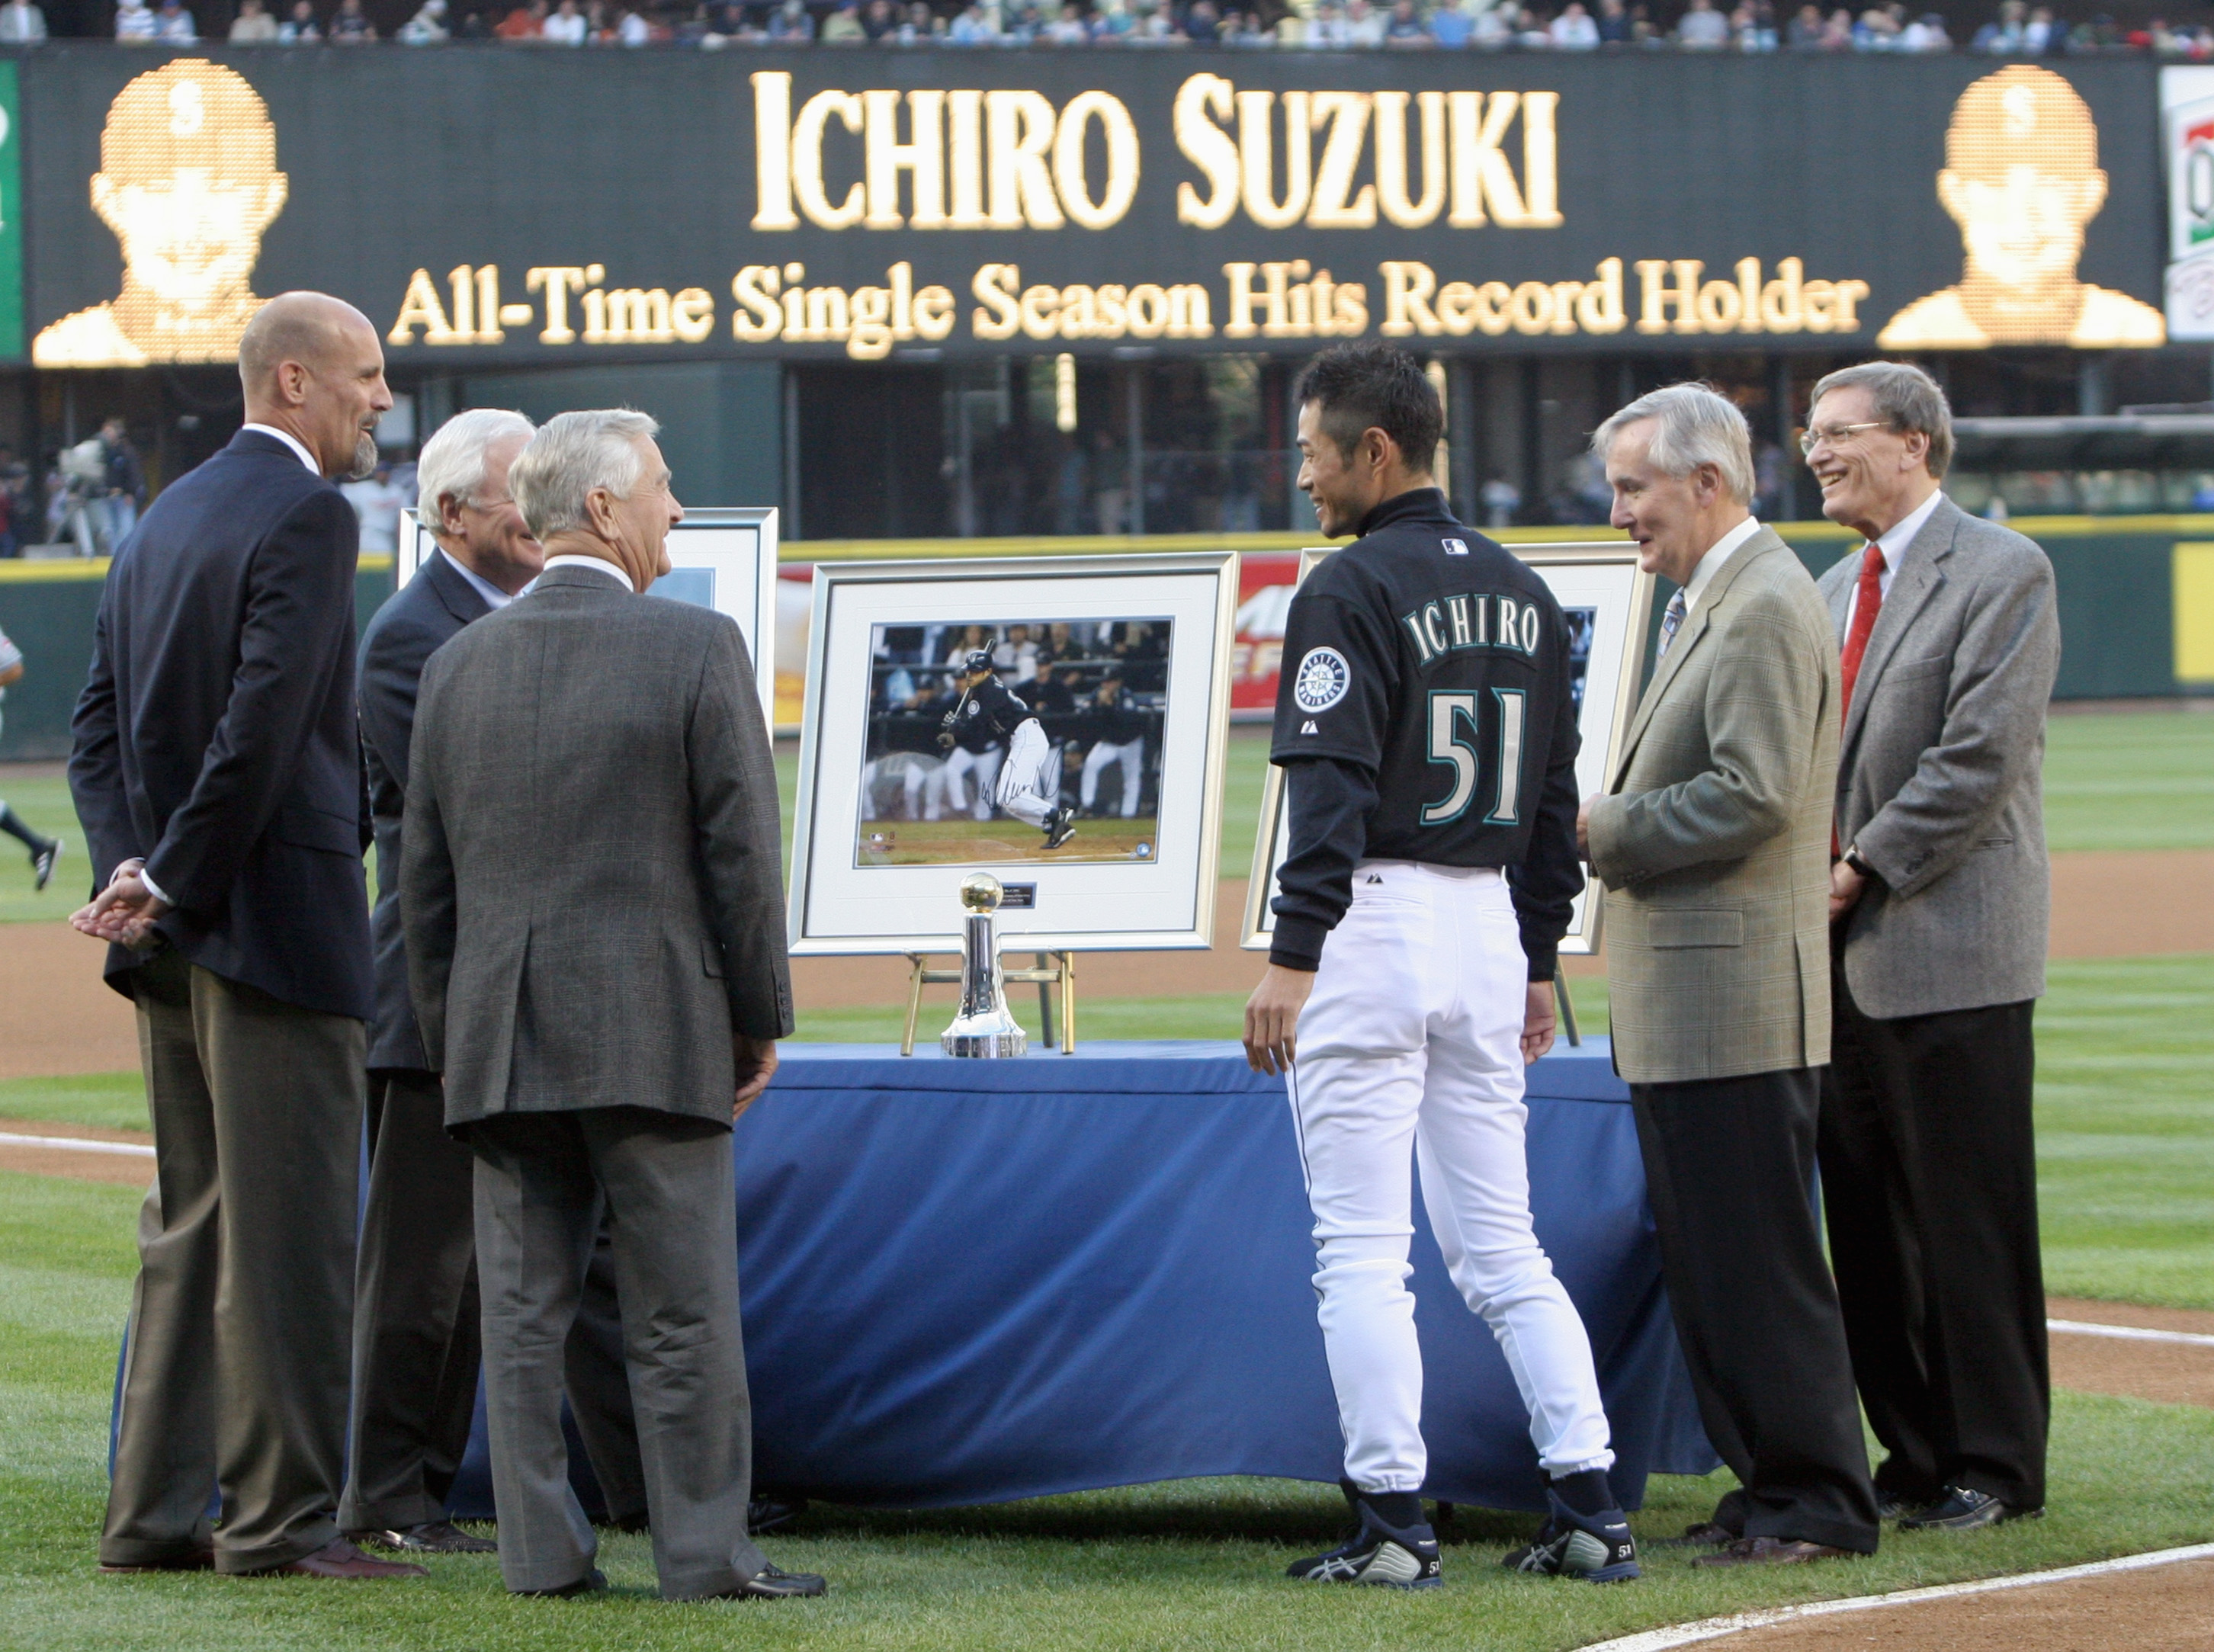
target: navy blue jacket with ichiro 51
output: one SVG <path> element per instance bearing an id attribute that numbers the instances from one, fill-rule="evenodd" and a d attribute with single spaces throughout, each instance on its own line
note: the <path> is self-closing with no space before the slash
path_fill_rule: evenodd
<path id="1" fill-rule="evenodd" d="M 358 521 L 342 493 L 274 437 L 242 430 L 222 451 L 163 490 L 115 557 L 100 607 L 91 671 L 74 718 L 70 783 L 101 885 L 121 861 L 136 856 L 174 908 L 159 924 L 164 938 L 193 964 L 304 1009 L 367 1019 L 373 1006 L 364 854 L 369 838 L 355 706 L 355 588 Z M 129 996 L 138 955 L 111 948 L 109 983 Z"/>

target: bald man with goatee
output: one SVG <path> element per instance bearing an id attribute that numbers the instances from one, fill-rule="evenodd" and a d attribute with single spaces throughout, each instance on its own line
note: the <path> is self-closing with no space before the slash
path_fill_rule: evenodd
<path id="1" fill-rule="evenodd" d="M 70 784 L 95 861 L 96 896 L 71 922 L 109 945 L 107 980 L 136 1004 L 158 1170 L 138 1222 L 139 1254 L 101 1570 L 291 1574 L 344 1581 L 424 1576 L 422 1568 L 371 1560 L 343 1539 L 333 1518 L 344 1479 L 358 1154 L 364 1098 L 364 1025 L 374 996 L 363 856 L 367 843 L 355 707 L 353 588 L 358 519 L 332 479 L 366 474 L 376 461 L 373 426 L 391 405 L 376 329 L 349 304 L 304 291 L 272 299 L 248 323 L 238 347 L 247 423 L 224 450 L 163 491 L 113 561 L 99 613 L 93 662 L 76 717 Z M 220 1524 L 210 1520 L 210 1488 L 220 1492 Z"/>

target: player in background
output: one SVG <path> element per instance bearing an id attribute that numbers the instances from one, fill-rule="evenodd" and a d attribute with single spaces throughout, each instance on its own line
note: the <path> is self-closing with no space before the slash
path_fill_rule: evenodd
<path id="1" fill-rule="evenodd" d="M 969 653 L 960 669 L 961 698 L 946 715 L 938 741 L 942 749 L 952 750 L 966 731 L 980 729 L 1007 744 L 1006 756 L 1000 765 L 993 801 L 1000 811 L 1044 831 L 1044 850 L 1058 849 L 1075 835 L 1068 809 L 1058 806 L 1059 775 L 1050 743 L 1029 704 L 1001 684 L 994 674 L 992 653 L 982 649 Z"/>
<path id="2" fill-rule="evenodd" d="M 37 890 L 43 890 L 50 881 L 56 861 L 64 846 L 61 840 L 45 838 L 20 817 L 4 800 L 0 800 L 0 831 L 18 838 L 28 849 Z M 25 670 L 23 653 L 3 633 L 0 631 L 0 707 L 4 705 L 6 688 L 22 678 Z"/>
<path id="3" fill-rule="evenodd" d="M 1346 1444 L 1344 1490 L 1360 1525 L 1344 1545 L 1292 1566 L 1294 1578 L 1420 1588 L 1440 1582 L 1439 1549 L 1419 1500 L 1428 1462 L 1420 1428 L 1422 1371 L 1410 1291 L 1410 1146 L 1434 1233 L 1455 1286 L 1500 1343 L 1528 1411 L 1551 1511 L 1534 1542 L 1507 1557 L 1515 1569 L 1612 1582 L 1638 1576 L 1634 1541 L 1605 1473 L 1614 1460 L 1587 1331 L 1532 1230 L 1525 1150 L 1524 1068 L 1552 1043 L 1555 955 L 1582 878 L 1575 848 L 1576 730 L 1565 619 L 1542 580 L 1496 544 L 1457 523 L 1429 474 L 1443 413 L 1420 364 L 1404 351 L 1375 342 L 1335 346 L 1310 364 L 1298 388 L 1300 477 L 1326 535 L 1360 537 L 1310 573 L 1289 608 L 1271 758 L 1287 771 L 1290 851 L 1281 870 L 1269 967 L 1247 1006 L 1245 1043 L 1256 1070 L 1286 1074 L 1315 1224 L 1318 1312 Z"/>
<path id="4" fill-rule="evenodd" d="M 1099 735 L 1085 756 L 1079 786 L 1079 805 L 1086 814 L 1093 813 L 1100 775 L 1110 766 L 1120 763 L 1122 783 L 1121 817 L 1127 819 L 1137 815 L 1143 770 L 1147 718 L 1125 701 L 1121 671 L 1116 669 L 1100 682 L 1092 697 L 1091 720 Z"/>

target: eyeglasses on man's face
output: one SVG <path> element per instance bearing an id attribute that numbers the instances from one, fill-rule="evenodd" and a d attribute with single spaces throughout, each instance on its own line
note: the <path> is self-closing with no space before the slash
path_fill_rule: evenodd
<path id="1" fill-rule="evenodd" d="M 1810 456 L 1816 446 L 1826 443 L 1834 447 L 1842 445 L 1856 432 L 1870 429 L 1886 427 L 1887 421 L 1875 420 L 1838 425 L 1808 428 L 1798 439 L 1802 455 Z"/>

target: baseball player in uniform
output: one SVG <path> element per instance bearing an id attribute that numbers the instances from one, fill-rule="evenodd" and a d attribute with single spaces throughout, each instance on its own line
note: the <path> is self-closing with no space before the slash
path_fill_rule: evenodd
<path id="1" fill-rule="evenodd" d="M 1075 835 L 1069 811 L 1058 805 L 1059 767 L 1046 733 L 1029 705 L 998 681 L 991 652 L 977 649 L 966 656 L 960 668 L 961 698 L 945 717 L 938 743 L 951 751 L 969 731 L 977 730 L 1006 742 L 1006 756 L 1000 767 L 992 803 L 1001 812 L 1044 831 L 1044 850 L 1058 849 Z"/>
<path id="2" fill-rule="evenodd" d="M 1123 699 L 1123 681 L 1118 673 L 1102 681 L 1093 697 L 1092 720 L 1100 733 L 1085 756 L 1080 779 L 1079 805 L 1087 814 L 1094 810 L 1100 774 L 1109 767 L 1119 764 L 1122 781 L 1121 817 L 1132 819 L 1137 813 L 1142 780 L 1147 719 Z"/>
<path id="3" fill-rule="evenodd" d="M 1245 1045 L 1257 1070 L 1286 1073 L 1315 1225 L 1318 1307 L 1345 1440 L 1345 1491 L 1360 1526 L 1342 1546 L 1292 1566 L 1294 1578 L 1421 1588 L 1440 1582 L 1438 1545 L 1422 1512 L 1422 1367 L 1410 1291 L 1410 1157 L 1416 1157 L 1432 1227 L 1455 1285 L 1500 1343 L 1527 1408 L 1552 1511 L 1534 1541 L 1507 1558 L 1516 1569 L 1611 1582 L 1638 1576 L 1634 1542 L 1605 1474 L 1614 1459 L 1586 1330 L 1532 1231 L 1525 1147 L 1524 1066 L 1551 1046 L 1555 956 L 1583 877 L 1575 851 L 1576 725 L 1564 617 L 1542 581 L 1502 548 L 1456 522 L 1428 474 L 1442 412 L 1420 364 L 1404 351 L 1373 342 L 1337 346 L 1315 359 L 1299 385 L 1300 477 L 1326 535 L 1360 536 L 1310 574 L 1290 605 L 1271 758 L 1287 772 L 1290 846 L 1280 876 L 1269 968 L 1246 1008 Z"/>

